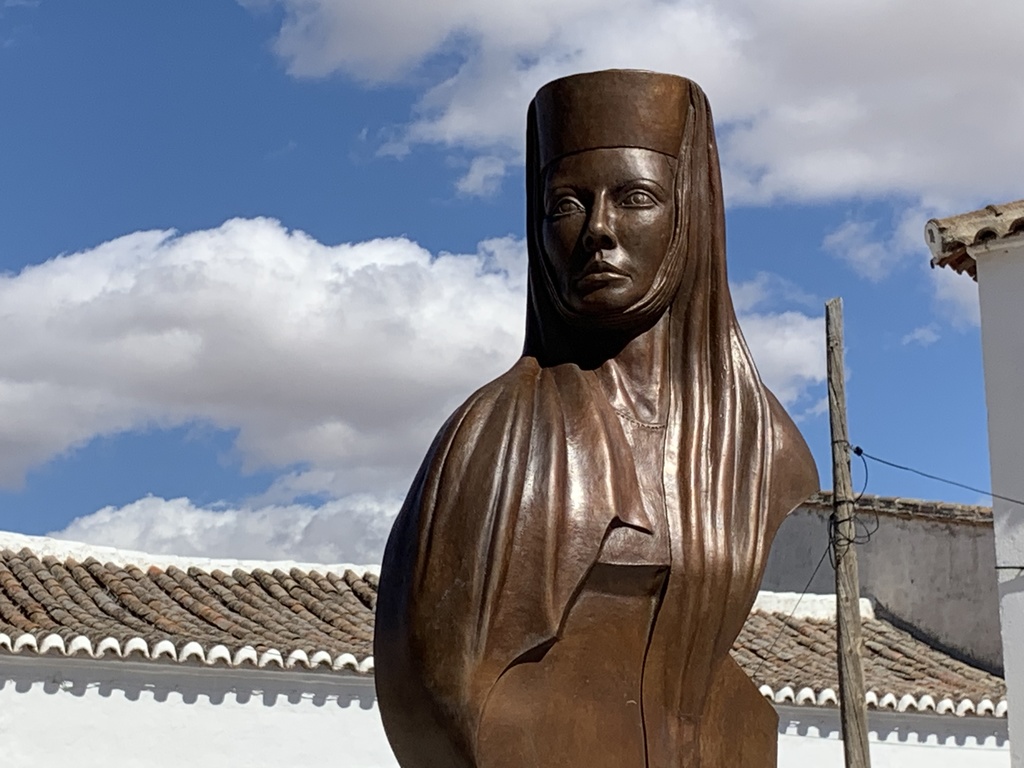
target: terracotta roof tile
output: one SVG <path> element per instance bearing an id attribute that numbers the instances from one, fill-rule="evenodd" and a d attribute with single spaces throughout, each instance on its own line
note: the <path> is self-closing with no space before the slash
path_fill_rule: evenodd
<path id="1" fill-rule="evenodd" d="M 933 267 L 949 267 L 960 273 L 967 273 L 977 281 L 977 266 L 972 248 L 1017 241 L 1024 235 L 1024 199 L 998 205 L 990 205 L 978 210 L 941 219 L 928 220 L 925 229 L 925 239 L 933 255 L 931 262 Z"/>
<path id="2" fill-rule="evenodd" d="M 873 706 L 889 706 L 894 709 L 929 709 L 946 712 L 1005 715 L 1006 686 L 1004 680 L 952 658 L 876 617 L 862 617 L 864 648 L 862 658 L 866 691 Z M 836 661 L 836 630 L 834 621 L 811 617 L 790 617 L 784 613 L 769 613 L 754 609 L 732 650 L 735 658 L 767 696 L 780 703 L 810 697 L 813 704 L 834 703 L 838 689 Z"/>
<path id="3" fill-rule="evenodd" d="M 207 660 L 218 646 L 227 651 L 229 659 L 256 664 L 298 662 L 318 658 L 317 664 L 333 668 L 350 667 L 364 672 L 372 668 L 372 630 L 376 580 L 372 574 L 347 571 L 341 575 L 296 569 L 235 569 L 230 575 L 218 570 L 149 567 L 145 572 L 135 565 L 104 564 L 90 557 L 83 562 L 46 556 L 41 559 L 30 549 L 0 551 L 0 645 L 13 652 L 15 646 L 41 651 L 43 642 L 52 636 L 63 639 L 65 647 L 77 638 L 84 638 L 94 656 L 105 639 L 117 640 L 121 656 L 132 652 L 151 657 L 160 643 L 163 657 Z"/>
<path id="4" fill-rule="evenodd" d="M 141 658 L 155 661 L 372 671 L 372 632 L 378 579 L 373 569 L 339 566 L 321 567 L 272 564 L 227 568 L 165 563 L 162 567 L 104 563 L 89 555 L 80 562 L 72 557 L 39 556 L 32 548 L 0 550 L 0 653 L 52 653 Z M 734 657 L 772 701 L 836 705 L 834 600 L 819 596 L 804 597 L 763 593 L 733 648 Z M 967 714 L 1005 715 L 1005 685 L 1002 679 L 957 661 L 874 616 L 867 601 L 862 601 L 865 677 L 871 706 Z M 151 556 L 134 553 L 140 562 Z M 54 549 L 42 539 L 44 551 Z"/>

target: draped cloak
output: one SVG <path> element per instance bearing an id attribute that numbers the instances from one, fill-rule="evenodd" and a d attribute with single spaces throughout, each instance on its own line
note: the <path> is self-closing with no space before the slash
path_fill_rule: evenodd
<path id="1" fill-rule="evenodd" d="M 555 641 L 612 525 L 623 524 L 648 531 L 634 454 L 599 378 L 606 361 L 581 360 L 587 336 L 607 331 L 580 325 L 560 302 L 538 237 L 540 174 L 535 100 L 528 118 L 527 159 L 528 314 L 525 353 L 508 372 L 480 389 L 449 418 L 430 447 L 394 525 L 383 559 L 375 627 L 375 674 L 382 719 L 402 768 L 470 768 L 478 764 L 477 736 L 488 695 L 506 669 L 536 657 Z M 745 620 L 757 592 L 772 537 L 784 517 L 817 488 L 817 474 L 807 446 L 783 408 L 761 382 L 735 319 L 725 273 L 724 218 L 717 150 L 707 100 L 695 83 L 684 82 L 685 127 L 677 159 L 675 236 L 658 277 L 633 323 L 648 328 L 666 314 L 668 405 L 662 477 L 672 560 L 653 627 L 644 674 L 645 697 L 658 698 L 656 710 L 699 718 L 718 669 Z"/>

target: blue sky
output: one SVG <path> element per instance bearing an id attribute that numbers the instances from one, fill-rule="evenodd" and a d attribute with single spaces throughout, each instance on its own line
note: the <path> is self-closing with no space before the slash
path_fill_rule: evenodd
<path id="1" fill-rule="evenodd" d="M 799 420 L 828 485 L 828 425 L 824 411 L 823 300 L 845 297 L 851 437 L 871 453 L 984 488 L 989 484 L 983 381 L 974 286 L 968 279 L 930 270 L 921 232 L 926 219 L 1020 197 L 1024 149 L 1014 128 L 1024 119 L 1024 54 L 1013 37 L 1024 11 L 1014 0 L 983 0 L 961 18 L 963 5 L 931 2 L 732 0 L 711 6 L 679 0 L 524 2 L 514 7 L 469 0 L 359 4 L 337 0 L 209 2 L 184 10 L 173 4 L 0 1 L 0 470 L 0 529 L 187 554 L 374 560 L 412 473 L 437 427 L 466 394 L 513 363 L 521 343 L 523 246 L 522 137 L 528 99 L 542 82 L 565 73 L 614 66 L 644 67 L 691 76 L 705 87 L 716 114 L 726 180 L 730 273 L 743 325 L 763 375 Z M 978 503 L 980 496 L 872 465 L 868 492 Z M 990 41 L 973 56 L 949 56 L 963 39 Z M 992 30 L 984 20 L 997 13 L 1007 22 Z"/>

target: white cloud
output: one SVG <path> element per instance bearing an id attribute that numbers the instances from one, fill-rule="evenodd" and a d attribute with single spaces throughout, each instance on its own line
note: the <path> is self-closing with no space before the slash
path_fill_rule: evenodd
<path id="1" fill-rule="evenodd" d="M 375 491 L 403 481 L 422 454 L 444 414 L 481 383 L 510 366 L 521 348 L 523 301 L 522 247 L 513 239 L 485 241 L 474 255 L 433 255 L 406 239 L 326 246 L 268 219 L 230 221 L 215 229 L 175 237 L 171 232 L 140 232 L 0 278 L 0 303 L 5 313 L 0 338 L 0 483 L 16 486 L 27 470 L 98 435 L 200 421 L 238 432 L 236 448 L 245 469 L 299 465 L 318 472 L 320 487 L 336 494 Z"/>
<path id="2" fill-rule="evenodd" d="M 486 197 L 495 193 L 498 189 L 506 168 L 506 162 L 500 158 L 492 156 L 480 156 L 473 159 L 465 175 L 457 181 L 456 186 L 458 192 L 465 195 Z"/>
<path id="3" fill-rule="evenodd" d="M 784 404 L 793 405 L 815 385 L 825 381 L 824 322 L 823 317 L 811 317 L 798 312 L 790 311 L 774 314 L 747 313 L 740 316 L 741 327 L 753 353 L 762 378 Z"/>
<path id="4" fill-rule="evenodd" d="M 813 400 L 821 395 L 819 387 L 826 379 L 823 302 L 779 275 L 761 272 L 753 280 L 730 285 L 740 323 L 764 381 L 797 418 L 820 415 Z"/>
<path id="5" fill-rule="evenodd" d="M 917 344 L 924 347 L 932 345 L 941 338 L 936 324 L 932 323 L 927 325 L 916 328 L 902 337 L 902 345 Z"/>
<path id="6" fill-rule="evenodd" d="M 216 556 L 277 557 L 312 560 L 376 560 L 390 521 L 431 438 L 449 412 L 476 387 L 505 370 L 520 353 L 525 302 L 525 248 L 516 238 L 488 239 L 469 255 L 432 254 L 404 238 L 327 246 L 269 219 L 231 220 L 219 227 L 178 236 L 168 231 L 137 232 L 0 278 L 0 348 L 0 483 L 17 486 L 27 471 L 100 435 L 200 422 L 237 432 L 235 451 L 245 469 L 266 468 L 280 473 L 267 491 L 244 506 L 197 508 L 186 500 L 143 499 L 118 509 L 107 508 L 74 522 L 58 535 L 126 548 Z M 767 274 L 734 288 L 743 297 L 740 319 L 766 383 L 788 404 L 798 403 L 823 377 L 821 319 L 793 310 L 791 298 L 802 294 L 786 280 Z M 314 495 L 329 499 L 320 508 L 296 504 L 293 500 Z"/>
<path id="7" fill-rule="evenodd" d="M 490 194 L 501 181 L 501 173 L 522 159 L 526 107 L 539 85 L 571 72 L 617 67 L 635 67 L 685 74 L 702 84 L 714 105 L 722 151 L 726 197 L 730 204 L 889 199 L 896 217 L 886 222 L 852 220 L 828 237 L 827 246 L 861 276 L 877 282 L 925 253 L 920 234 L 925 220 L 1020 197 L 1024 149 L 1017 127 L 1024 122 L 1024 48 L 1016 38 L 1024 22 L 1024 4 L 1014 0 L 979 0 L 968 9 L 953 0 L 849 0 L 840 4 L 806 0 L 726 0 L 712 4 L 697 0 L 569 0 L 555 4 L 538 0 L 483 5 L 476 0 L 390 0 L 362 4 L 339 0 L 243 0 L 243 5 L 280 6 L 286 17 L 274 46 L 292 74 L 306 78 L 341 73 L 365 82 L 414 84 L 421 94 L 405 125 L 385 127 L 391 138 L 382 150 L 401 155 L 424 143 L 474 154 L 469 171 L 455 183 L 462 194 Z M 952 302 L 960 323 L 966 291 L 938 281 L 935 296 L 940 305 Z M 970 56 L 949 55 L 970 45 Z"/>
<path id="8" fill-rule="evenodd" d="M 949 268 L 933 269 L 931 274 L 938 314 L 956 327 L 980 327 L 980 308 L 977 283 L 965 274 L 958 274 Z"/>
<path id="9" fill-rule="evenodd" d="M 316 507 L 304 505 L 272 505 L 235 508 L 197 507 L 185 498 L 167 500 L 157 497 L 147 497 L 119 508 L 107 507 L 87 516 L 76 519 L 63 529 L 48 534 L 64 539 L 158 554 L 331 563 L 344 562 L 363 564 L 379 563 L 392 521 L 400 505 L 400 499 L 363 496 L 347 496 Z"/>
<path id="10" fill-rule="evenodd" d="M 1015 0 L 980 0 L 968 9 L 953 0 L 851 0 L 842 4 L 808 0 L 727 0 L 713 4 L 691 0 L 570 0 L 556 4 L 538 0 L 484 5 L 475 0 L 391 0 L 357 4 L 344 0 L 276 0 L 287 13 L 275 47 L 295 76 L 317 76 L 338 72 L 378 84 L 413 79 L 423 85 L 422 97 L 405 133 L 408 143 L 431 142 L 501 157 L 521 156 L 526 103 L 543 82 L 569 72 L 620 66 L 678 72 L 695 78 L 709 92 L 722 132 L 728 195 L 732 201 L 819 200 L 899 193 L 916 199 L 942 194 L 960 199 L 1008 199 L 1020 193 L 1018 168 L 1024 165 L 1024 150 L 1015 128 L 1024 122 L 1024 84 L 1016 74 L 1024 69 L 1024 46 L 1018 45 L 1017 32 L 1024 23 L 1024 6 Z M 458 62 L 457 68 L 421 67 L 440 54 Z M 949 55 L 972 41 L 970 57 Z"/>
<path id="11" fill-rule="evenodd" d="M 794 415 L 817 415 L 815 410 L 807 410 L 810 399 L 819 396 L 815 386 L 824 382 L 826 377 L 823 304 L 791 282 L 774 274 L 762 272 L 749 281 L 731 284 L 730 288 L 739 321 L 763 380 L 786 406 L 795 411 Z M 794 305 L 803 308 L 815 308 L 813 315 L 791 309 Z"/>
<path id="12" fill-rule="evenodd" d="M 897 269 L 923 256 L 931 256 L 924 245 L 924 226 L 929 219 L 946 215 L 966 203 L 951 197 L 932 196 L 917 203 L 899 205 L 895 217 L 890 221 L 870 220 L 849 216 L 846 221 L 824 239 L 822 247 L 843 260 L 861 276 L 876 282 Z"/>
<path id="13" fill-rule="evenodd" d="M 892 262 L 896 257 L 883 243 L 876 240 L 875 223 L 849 220 L 824 238 L 822 247 L 837 256 L 855 271 L 860 276 L 876 282 L 888 275 L 892 268 Z"/>
<path id="14" fill-rule="evenodd" d="M 741 315 L 758 307 L 796 307 L 821 311 L 824 304 L 820 299 L 808 293 L 791 281 L 776 274 L 761 271 L 751 280 L 740 283 L 730 283 L 730 290 L 736 312 Z"/>

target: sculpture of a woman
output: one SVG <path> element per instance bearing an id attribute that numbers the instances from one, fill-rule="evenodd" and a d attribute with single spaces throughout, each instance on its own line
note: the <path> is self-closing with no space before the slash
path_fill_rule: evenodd
<path id="1" fill-rule="evenodd" d="M 735 318 L 726 277 L 723 204 L 717 151 L 707 97 L 690 80 L 656 73 L 615 70 L 557 79 L 540 90 L 529 109 L 527 143 L 527 228 L 530 276 L 524 354 L 507 373 L 480 389 L 445 423 L 426 456 L 388 541 L 381 573 L 374 643 L 378 700 L 388 736 L 402 768 L 699 768 L 774 765 L 774 713 L 728 654 L 756 596 L 771 541 L 783 518 L 819 486 L 814 461 L 793 422 L 761 381 Z"/>

